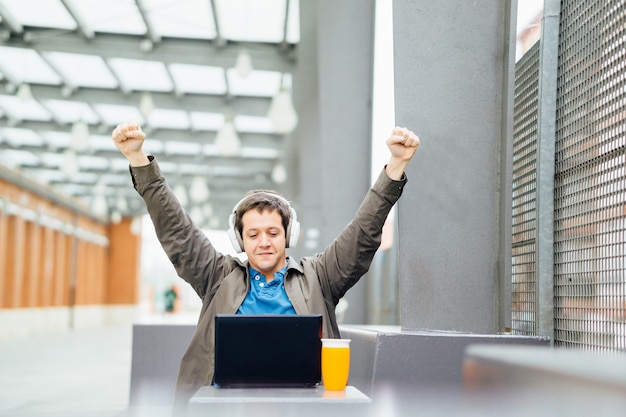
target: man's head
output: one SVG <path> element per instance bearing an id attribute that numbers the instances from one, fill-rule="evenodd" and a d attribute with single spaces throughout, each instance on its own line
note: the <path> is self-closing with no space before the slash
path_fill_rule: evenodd
<path id="1" fill-rule="evenodd" d="M 239 252 L 246 252 L 251 265 L 256 269 L 265 273 L 258 267 L 265 269 L 273 269 L 273 261 L 279 262 L 285 259 L 285 249 L 296 244 L 299 232 L 299 225 L 295 211 L 284 198 L 272 191 L 256 190 L 248 193 L 235 207 L 229 218 L 229 235 L 234 248 Z"/>

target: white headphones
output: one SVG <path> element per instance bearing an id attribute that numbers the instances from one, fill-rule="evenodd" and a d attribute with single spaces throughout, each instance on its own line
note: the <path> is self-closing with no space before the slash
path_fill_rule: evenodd
<path id="1" fill-rule="evenodd" d="M 297 215 L 295 210 L 285 198 L 277 194 L 261 191 L 257 193 L 262 193 L 281 200 L 288 206 L 289 210 L 290 216 L 286 232 L 286 248 L 293 247 L 297 244 L 300 231 L 300 224 L 297 220 Z M 235 223 L 236 211 L 241 203 L 251 196 L 247 195 L 238 202 L 234 207 L 228 219 L 229 226 L 228 233 L 233 248 L 239 253 L 244 252 L 243 246 L 243 238 L 239 232 L 235 229 Z"/>

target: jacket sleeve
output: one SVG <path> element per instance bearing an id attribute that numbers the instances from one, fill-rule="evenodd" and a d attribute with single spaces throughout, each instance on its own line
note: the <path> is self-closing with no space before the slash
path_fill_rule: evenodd
<path id="1" fill-rule="evenodd" d="M 151 164 L 141 167 L 130 167 L 134 187 L 143 198 L 155 229 L 156 234 L 163 248 L 180 277 L 189 283 L 201 298 L 219 282 L 220 278 L 226 275 L 224 269 L 231 262 L 224 262 L 225 256 L 217 252 L 204 232 L 195 224 L 179 202 L 173 192 L 167 184 L 154 157 L 150 155 Z"/>
<path id="2" fill-rule="evenodd" d="M 317 255 L 317 263 L 318 273 L 323 288 L 330 288 L 334 303 L 337 304 L 339 300 L 368 270 L 375 254 L 381 243 L 383 226 L 391 209 L 400 197 L 407 180 L 405 174 L 400 181 L 391 180 L 383 170 L 375 183 L 365 196 L 354 218 L 339 235 L 321 254 Z"/>

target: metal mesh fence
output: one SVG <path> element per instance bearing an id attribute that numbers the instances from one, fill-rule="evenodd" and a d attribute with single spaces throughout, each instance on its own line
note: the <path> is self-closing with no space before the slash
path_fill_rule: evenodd
<path id="1" fill-rule="evenodd" d="M 626 41 L 626 3 L 622 1 L 590 0 L 562 1 L 557 104 L 557 122 L 555 184 L 555 344 L 582 347 L 591 350 L 626 349 L 626 279 L 625 275 L 626 209 L 626 66 L 624 62 Z"/>
<path id="2" fill-rule="evenodd" d="M 517 64 L 516 71 L 514 105 L 514 124 L 512 206 L 512 320 L 511 324 L 512 332 L 516 334 L 531 335 L 536 334 L 536 313 L 537 309 L 535 256 L 536 244 L 536 168 L 538 108 L 537 103 L 538 87 L 539 50 L 537 42 Z"/>
<path id="3" fill-rule="evenodd" d="M 555 345 L 602 351 L 626 350 L 626 25 L 626 2 L 622 0 L 562 0 L 561 13 L 556 123 L 554 211 L 554 339 Z M 513 209 L 512 332 L 519 334 L 536 334 L 536 292 L 535 255 L 536 224 L 535 199 L 537 122 L 538 78 L 539 63 L 537 43 L 516 65 L 513 174 Z"/>

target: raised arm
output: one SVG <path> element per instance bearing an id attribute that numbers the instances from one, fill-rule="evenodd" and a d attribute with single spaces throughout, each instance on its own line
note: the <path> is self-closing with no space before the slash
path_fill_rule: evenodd
<path id="1" fill-rule="evenodd" d="M 178 275 L 190 284 L 202 299 L 233 267 L 233 262 L 223 263 L 224 256 L 217 252 L 206 235 L 193 221 L 180 203 L 162 175 L 156 159 L 147 156 L 143 149 L 143 144 L 146 136 L 137 123 L 127 123 L 116 126 L 112 134 L 112 138 L 117 147 L 129 161 L 132 181 L 135 188 L 144 200 L 158 238 L 165 252 L 175 268 Z"/>
<path id="2" fill-rule="evenodd" d="M 420 142 L 416 134 L 405 128 L 395 127 L 386 142 L 391 154 L 389 162 L 363 200 L 353 220 L 348 224 L 334 241 L 316 258 L 319 276 L 323 286 L 329 287 L 335 303 L 343 296 L 348 289 L 354 285 L 369 268 L 372 260 L 381 243 L 382 229 L 389 212 L 400 197 L 407 179 L 403 171 L 415 154 Z"/>

